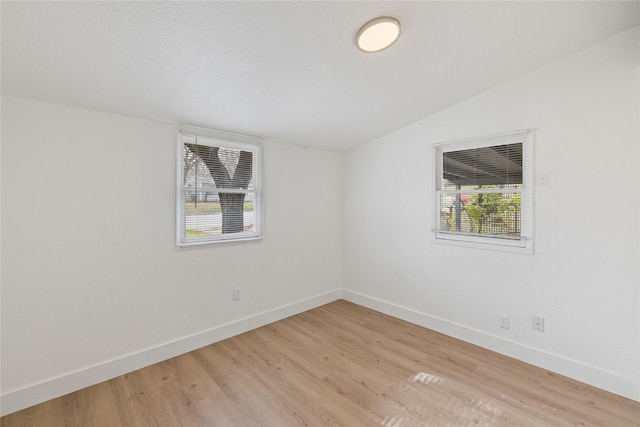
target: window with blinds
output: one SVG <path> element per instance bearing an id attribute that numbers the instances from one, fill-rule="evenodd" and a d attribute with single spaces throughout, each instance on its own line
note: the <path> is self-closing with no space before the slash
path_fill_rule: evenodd
<path id="1" fill-rule="evenodd" d="M 434 236 L 437 243 L 462 243 L 493 248 L 507 247 L 526 252 L 532 252 L 532 151 L 531 132 L 519 131 L 506 134 L 435 144 L 436 173 L 435 202 L 436 209 L 434 229 Z"/>
<path id="2" fill-rule="evenodd" d="M 178 137 L 177 212 L 177 243 L 180 247 L 230 241 L 262 238 L 262 212 L 263 208 L 261 186 L 262 147 L 258 142 L 229 140 L 180 131 Z"/>

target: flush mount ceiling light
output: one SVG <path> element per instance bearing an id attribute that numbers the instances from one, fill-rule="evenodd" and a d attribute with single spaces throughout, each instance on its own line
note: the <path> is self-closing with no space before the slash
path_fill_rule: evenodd
<path id="1" fill-rule="evenodd" d="M 372 53 L 381 51 L 389 47 L 395 43 L 400 34 L 400 23 L 396 18 L 386 16 L 376 18 L 364 24 L 357 34 L 356 39 L 356 43 L 359 49 L 367 53 Z"/>

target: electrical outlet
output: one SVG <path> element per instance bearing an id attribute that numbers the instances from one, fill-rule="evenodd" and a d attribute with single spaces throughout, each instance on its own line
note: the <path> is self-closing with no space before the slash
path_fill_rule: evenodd
<path id="1" fill-rule="evenodd" d="M 499 317 L 499 327 L 507 329 L 510 329 L 510 322 L 509 315 L 504 314 L 500 314 Z"/>
<path id="2" fill-rule="evenodd" d="M 242 290 L 238 287 L 234 288 L 233 289 L 233 300 L 235 301 L 240 300 L 240 290 Z"/>
<path id="3" fill-rule="evenodd" d="M 543 332 L 544 330 L 544 318 L 535 316 L 533 316 L 533 321 L 532 325 L 533 329 L 538 331 Z"/>

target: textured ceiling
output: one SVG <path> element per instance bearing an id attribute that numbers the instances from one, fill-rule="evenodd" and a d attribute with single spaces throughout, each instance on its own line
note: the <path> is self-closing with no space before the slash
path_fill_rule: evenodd
<path id="1" fill-rule="evenodd" d="M 499 84 L 639 24 L 640 2 L 597 2 L 13 2 L 1 2 L 2 93 L 176 123 L 182 123 L 256 136 L 269 140 L 339 151 L 346 150 L 441 110 Z M 354 37 L 361 24 L 379 15 L 395 15 L 402 23 L 402 36 L 392 48 L 376 54 L 364 54 L 355 48 Z"/>

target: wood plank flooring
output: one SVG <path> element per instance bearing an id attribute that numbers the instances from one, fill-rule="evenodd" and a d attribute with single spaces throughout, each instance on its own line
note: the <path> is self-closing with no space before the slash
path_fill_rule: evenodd
<path id="1" fill-rule="evenodd" d="M 337 301 L 114 379 L 3 417 L 1 427 L 114 426 L 350 426 L 615 426 L 640 426 L 640 404 L 593 387 L 345 301 Z"/>

